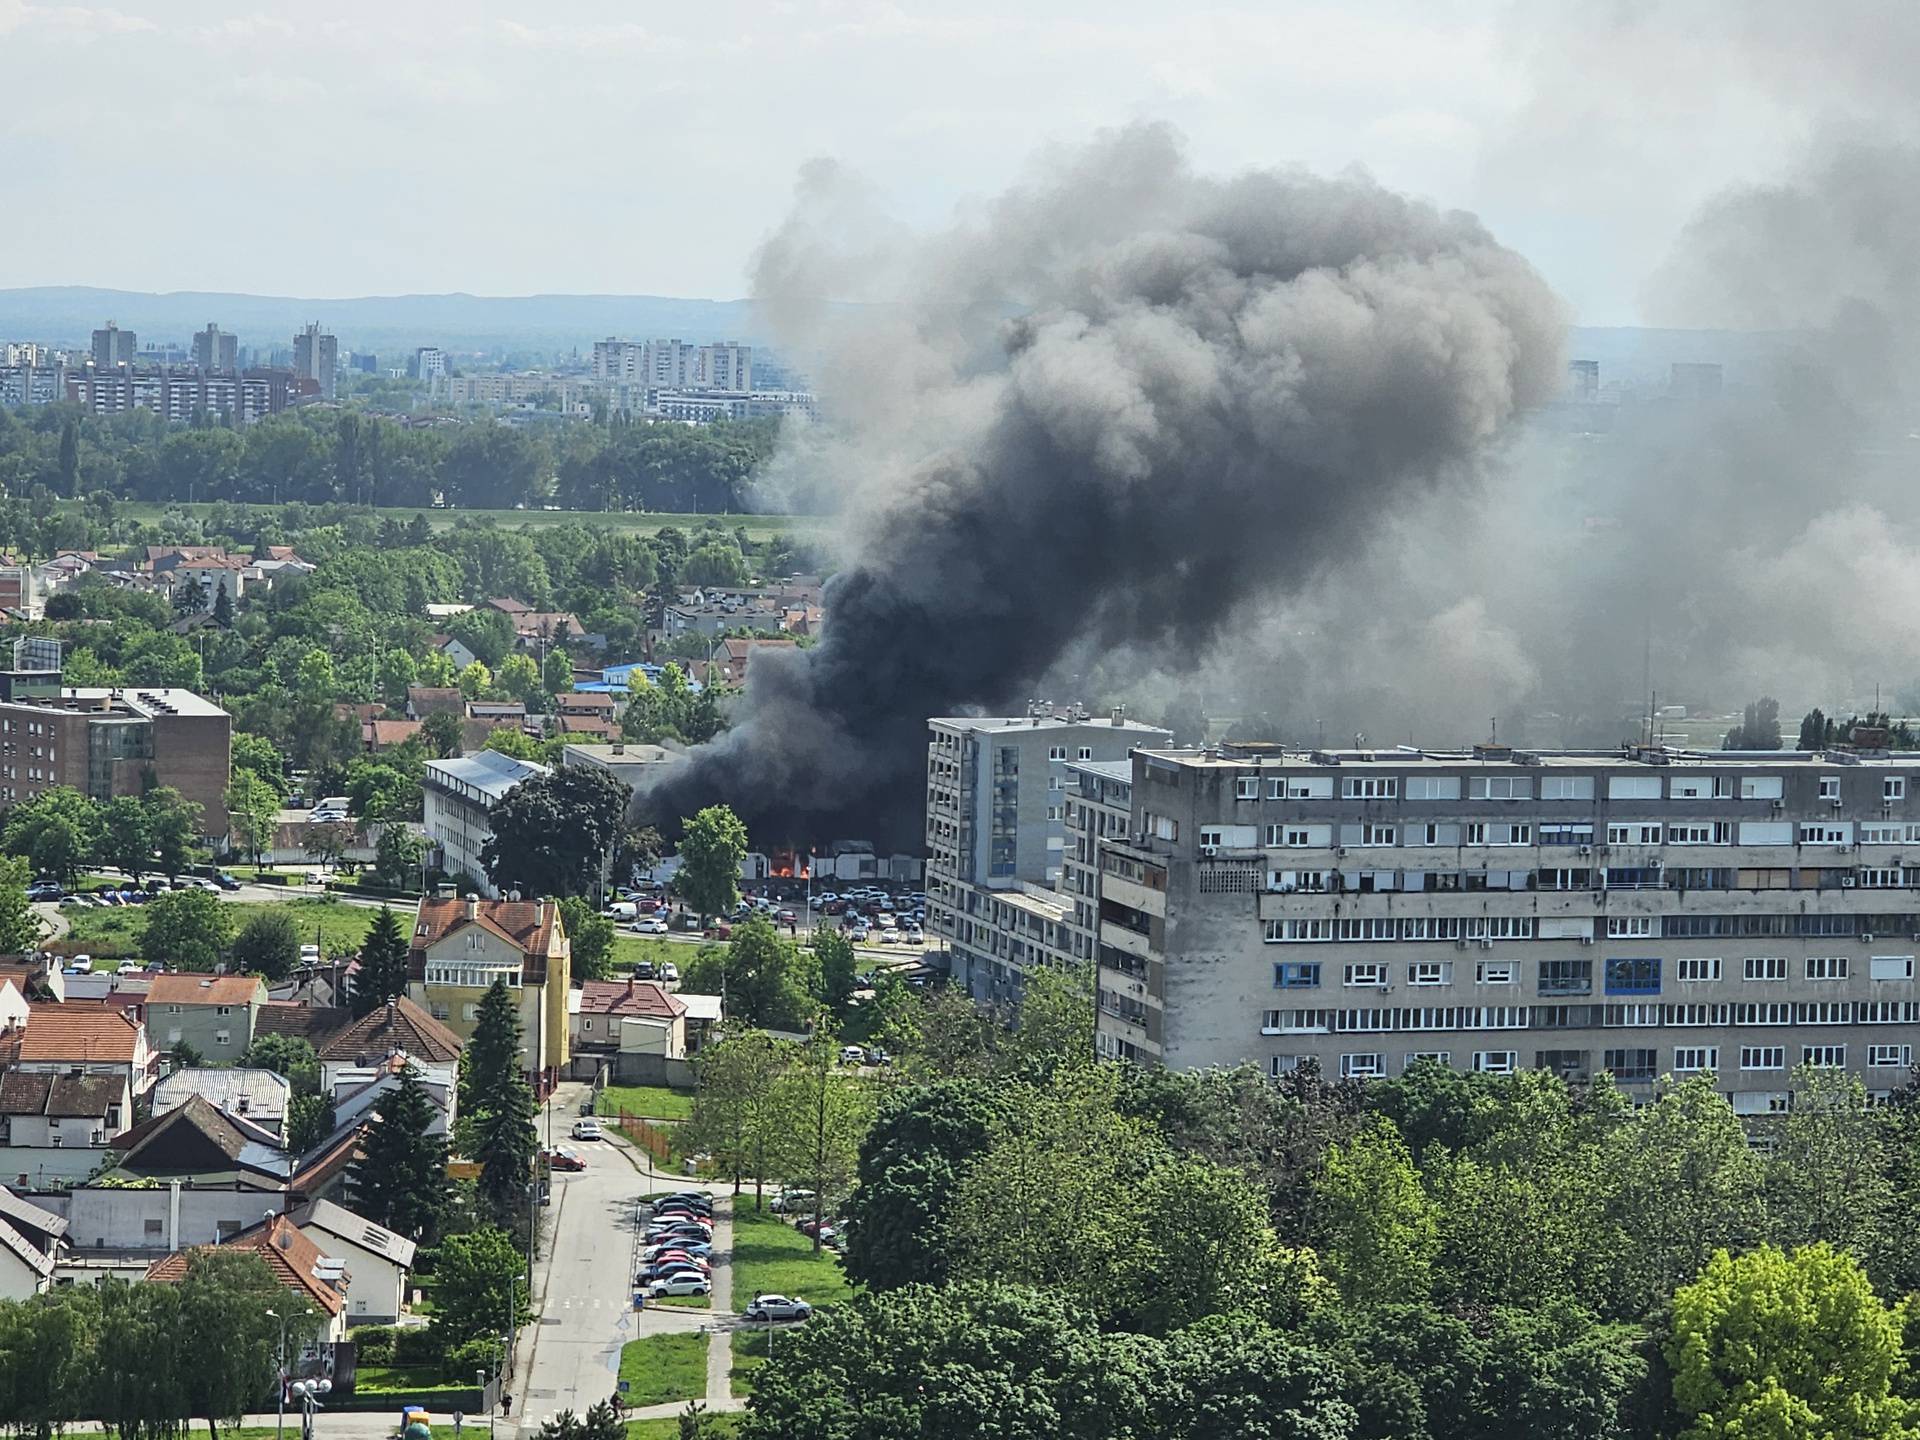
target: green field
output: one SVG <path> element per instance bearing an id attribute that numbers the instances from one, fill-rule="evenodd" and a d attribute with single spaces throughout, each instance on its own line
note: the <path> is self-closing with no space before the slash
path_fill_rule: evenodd
<path id="1" fill-rule="evenodd" d="M 618 1379 L 629 1384 L 624 1400 L 634 1407 L 705 1398 L 706 1378 L 708 1335 L 675 1333 L 649 1336 L 627 1342 L 622 1349 Z"/>
<path id="2" fill-rule="evenodd" d="M 622 978 L 640 961 L 649 961 L 657 965 L 664 961 L 672 961 L 682 967 L 690 957 L 698 952 L 698 948 L 683 941 L 672 941 L 660 936 L 637 935 L 621 931 L 614 936 L 613 961 L 617 977 Z"/>
<path id="3" fill-rule="evenodd" d="M 630 1421 L 627 1426 L 627 1440 L 677 1440 L 680 1433 L 679 1417 L 664 1417 L 653 1419 Z M 711 1423 L 716 1433 L 728 1438 L 738 1433 L 738 1416 L 731 1414 L 717 1414 L 712 1417 Z M 437 1426 L 435 1440 L 441 1440 Z"/>
<path id="4" fill-rule="evenodd" d="M 237 931 L 255 914 L 271 909 L 290 915 L 302 943 L 320 943 L 324 954 L 338 949 L 357 951 L 376 912 L 365 906 L 351 906 L 334 899 L 295 895 L 282 902 L 223 902 L 223 907 L 233 918 Z M 143 928 L 145 907 L 63 909 L 70 926 L 70 936 L 75 944 L 94 945 L 102 956 L 136 955 L 139 936 Z"/>
<path id="5" fill-rule="evenodd" d="M 733 1232 L 734 1305 L 742 1309 L 757 1294 L 773 1293 L 802 1298 L 817 1306 L 851 1298 L 852 1288 L 841 1269 L 837 1255 L 825 1248 L 816 1254 L 809 1238 L 776 1216 L 736 1207 Z"/>
<path id="6" fill-rule="evenodd" d="M 769 1361 L 769 1341 L 777 1350 L 781 1337 L 776 1333 L 771 1335 L 764 1331 L 742 1329 L 731 1336 L 730 1388 L 736 1396 L 750 1395 L 753 1389 L 753 1374 Z"/>
<path id="7" fill-rule="evenodd" d="M 617 1117 L 622 1109 L 641 1118 L 682 1121 L 690 1116 L 693 1100 L 693 1093 L 656 1086 L 608 1086 L 600 1094 L 597 1109 L 599 1115 Z"/>
<path id="8" fill-rule="evenodd" d="M 413 507 L 375 507 L 362 511 L 381 519 L 391 518 L 404 523 L 423 513 L 435 530 L 449 530 L 462 520 L 494 523 L 521 529 L 577 523 L 648 536 L 668 526 L 691 531 L 710 521 L 745 529 L 750 540 L 762 541 L 779 535 L 819 531 L 832 523 L 828 517 L 773 515 L 714 515 L 580 511 L 451 509 L 421 509 Z M 152 502 L 123 501 L 116 504 L 116 512 L 146 523 L 158 523 L 168 514 L 184 513 L 202 520 L 217 507 L 210 503 Z"/>

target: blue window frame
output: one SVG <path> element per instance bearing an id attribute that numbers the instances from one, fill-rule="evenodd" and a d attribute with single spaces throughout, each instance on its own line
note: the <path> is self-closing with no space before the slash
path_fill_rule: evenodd
<path id="1" fill-rule="evenodd" d="M 1274 965 L 1274 983 L 1277 988 L 1317 988 L 1321 982 L 1321 964 L 1317 962 L 1281 962 Z"/>
<path id="2" fill-rule="evenodd" d="M 1657 958 L 1608 958 L 1605 967 L 1605 993 L 1609 995 L 1651 995 L 1661 993 L 1661 960 Z"/>

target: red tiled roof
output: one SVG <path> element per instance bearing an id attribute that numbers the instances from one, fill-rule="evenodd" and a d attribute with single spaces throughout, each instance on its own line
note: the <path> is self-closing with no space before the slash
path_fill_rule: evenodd
<path id="1" fill-rule="evenodd" d="M 554 929 L 559 925 L 558 906 L 541 902 L 481 899 L 474 903 L 477 918 L 528 955 L 546 956 Z M 468 901 L 456 897 L 427 897 L 420 902 L 410 948 L 421 952 L 468 922 Z"/>
<path id="2" fill-rule="evenodd" d="M 446 1061 L 457 1059 L 463 1047 L 458 1035 L 403 995 L 387 1006 L 376 1009 L 331 1038 L 317 1051 L 321 1059 L 355 1061 L 364 1054 L 367 1064 L 382 1061 L 396 1049 L 423 1060 Z"/>
<path id="3" fill-rule="evenodd" d="M 149 1006 L 162 1004 L 242 1006 L 266 1000 L 264 983 L 254 976 L 210 976 L 188 973 L 156 975 L 150 982 L 146 998 Z"/>
<path id="4" fill-rule="evenodd" d="M 217 1248 L 250 1251 L 262 1257 L 283 1287 L 312 1300 L 330 1315 L 339 1315 L 345 1307 L 345 1294 L 318 1276 L 318 1268 L 326 1256 L 319 1246 L 295 1227 L 285 1215 L 275 1215 L 271 1223 L 240 1234 L 219 1247 L 205 1246 L 177 1252 L 154 1262 L 146 1271 L 146 1281 L 161 1283 L 177 1283 L 185 1277 L 192 1256 Z"/>
<path id="5" fill-rule="evenodd" d="M 582 986 L 580 1014 L 604 1014 L 622 1017 L 670 1019 L 685 1013 L 685 1005 L 655 982 L 629 980 L 625 981 L 588 981 Z"/>
<path id="6" fill-rule="evenodd" d="M 293 1000 L 270 1000 L 256 1013 L 255 1034 L 278 1034 L 308 1039 L 318 1049 L 331 1036 L 346 1027 L 352 1020 L 351 1011 L 343 1007 L 320 1006 Z"/>
<path id="7" fill-rule="evenodd" d="M 362 728 L 363 742 L 375 749 L 381 749 L 402 743 L 420 733 L 423 728 L 422 721 L 402 720 L 371 720 L 364 722 Z"/>
<path id="8" fill-rule="evenodd" d="M 123 1012 L 101 1008 L 81 1009 L 59 1005 L 33 1005 L 18 1057 L 21 1062 L 57 1061 L 133 1063 L 141 1031 L 140 1023 Z"/>

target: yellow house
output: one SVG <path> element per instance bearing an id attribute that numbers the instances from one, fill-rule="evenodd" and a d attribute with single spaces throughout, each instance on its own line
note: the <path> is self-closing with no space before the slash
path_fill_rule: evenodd
<path id="1" fill-rule="evenodd" d="M 570 946 L 556 904 L 549 901 L 498 900 L 444 895 L 421 900 L 410 949 L 409 995 L 465 1041 L 473 1036 L 480 1002 L 496 979 L 503 978 L 518 1000 L 527 1071 L 544 1088 L 557 1079 L 569 1060 L 568 997 L 570 982 Z"/>

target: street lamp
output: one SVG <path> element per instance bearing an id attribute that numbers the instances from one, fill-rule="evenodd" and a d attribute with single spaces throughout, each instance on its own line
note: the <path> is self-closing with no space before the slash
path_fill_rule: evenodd
<path id="1" fill-rule="evenodd" d="M 284 1440 L 284 1414 L 288 1380 L 286 1356 L 286 1330 L 288 1317 L 280 1315 L 270 1307 L 264 1312 L 266 1316 L 278 1319 L 280 1323 L 280 1337 L 278 1367 L 276 1440 Z"/>

